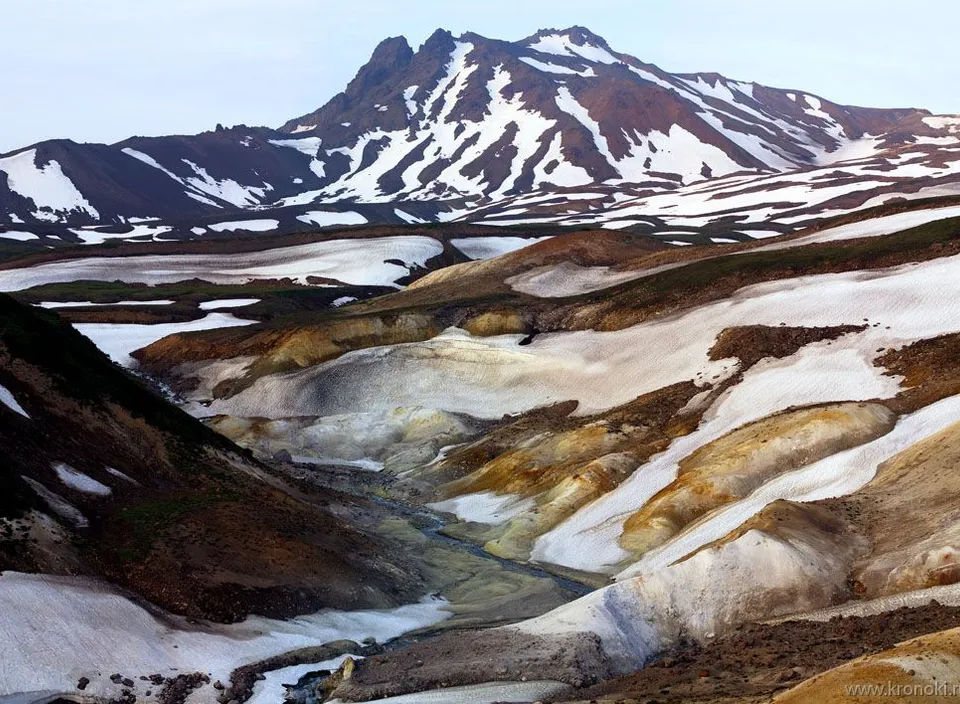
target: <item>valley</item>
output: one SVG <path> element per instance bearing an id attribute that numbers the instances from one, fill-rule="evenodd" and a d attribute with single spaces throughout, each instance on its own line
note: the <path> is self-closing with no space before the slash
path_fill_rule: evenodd
<path id="1" fill-rule="evenodd" d="M 132 138 L 110 145 L 51 140 L 0 155 L 0 698 L 6 704 L 242 704 L 859 701 L 847 686 L 885 682 L 920 688 L 960 678 L 956 631 L 960 623 L 960 218 L 960 118 L 913 108 L 867 109 L 710 73 L 674 74 L 619 51 L 582 26 L 508 41 L 438 30 L 415 51 L 403 37 L 385 39 L 345 89 L 319 109 L 274 128 L 239 125 L 196 135 Z"/>

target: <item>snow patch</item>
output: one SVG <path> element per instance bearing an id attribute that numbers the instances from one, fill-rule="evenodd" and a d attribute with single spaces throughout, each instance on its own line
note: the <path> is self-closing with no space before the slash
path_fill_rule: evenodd
<path id="1" fill-rule="evenodd" d="M 18 231 L 0 231 L 0 238 L 22 241 L 27 241 L 37 239 L 40 237 L 34 233 Z"/>
<path id="2" fill-rule="evenodd" d="M 108 486 L 77 470 L 63 463 L 56 463 L 51 466 L 63 484 L 74 490 L 99 496 L 108 496 L 112 493 L 112 489 Z"/>
<path id="3" fill-rule="evenodd" d="M 50 309 L 80 307 L 121 306 L 137 306 L 170 305 L 176 302 L 172 300 L 147 300 L 143 301 L 129 300 L 109 303 L 98 303 L 87 301 L 42 302 L 38 304 L 41 308 Z"/>
<path id="4" fill-rule="evenodd" d="M 54 222 L 77 215 L 85 215 L 99 220 L 99 214 L 64 173 L 59 163 L 53 159 L 41 166 L 36 163 L 37 149 L 30 149 L 20 153 L 0 159 L 0 172 L 5 172 L 10 190 L 32 201 L 36 209 L 33 214 L 37 219 Z"/>
<path id="5" fill-rule="evenodd" d="M 557 74 L 566 75 L 577 75 L 583 77 L 597 77 L 592 67 L 580 71 L 567 67 L 555 64 L 545 63 L 529 57 L 519 57 L 521 61 L 540 71 Z"/>
<path id="6" fill-rule="evenodd" d="M 210 230 L 217 232 L 234 231 L 241 230 L 255 232 L 265 232 L 275 230 L 279 225 L 279 221 L 274 219 L 260 219 L 258 220 L 234 221 L 215 224 L 209 226 Z"/>
<path id="7" fill-rule="evenodd" d="M 497 495 L 489 491 L 463 495 L 426 505 L 436 511 L 455 514 L 460 520 L 493 525 L 500 525 L 534 508 L 536 502 L 531 498 L 524 499 L 511 494 L 503 495 Z"/>
<path id="8" fill-rule="evenodd" d="M 324 227 L 346 225 L 361 225 L 369 223 L 368 219 L 359 213 L 352 211 L 339 212 L 327 211 L 311 211 L 297 217 L 298 220 L 304 223 L 320 227 Z"/>
<path id="9" fill-rule="evenodd" d="M 216 310 L 226 308 L 235 308 L 248 306 L 260 302 L 260 298 L 238 298 L 236 299 L 221 299 L 201 302 L 198 307 L 202 310 Z"/>
<path id="10" fill-rule="evenodd" d="M 25 418 L 30 419 L 29 415 L 17 401 L 13 394 L 4 386 L 0 383 L 0 403 L 1 403 L 14 412 L 19 414 Z"/>
<path id="11" fill-rule="evenodd" d="M 525 682 L 500 681 L 426 691 L 375 700 L 379 704 L 475 704 L 520 703 L 545 700 L 568 691 L 570 687 L 560 682 L 548 680 L 536 680 Z M 331 700 L 328 704 L 346 704 L 340 700 Z"/>
<path id="12" fill-rule="evenodd" d="M 472 260 L 485 260 L 506 254 L 552 238 L 551 236 L 529 238 L 501 236 L 456 238 L 450 240 L 450 244 Z"/>

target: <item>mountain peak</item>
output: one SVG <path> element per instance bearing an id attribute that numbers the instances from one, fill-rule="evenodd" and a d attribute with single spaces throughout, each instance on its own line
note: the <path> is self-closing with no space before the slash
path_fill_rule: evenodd
<path id="1" fill-rule="evenodd" d="M 447 47 L 450 47 L 454 41 L 454 37 L 450 31 L 442 28 L 437 28 L 421 46 L 419 50 L 428 52 L 441 51 L 445 51 Z"/>
<path id="2" fill-rule="evenodd" d="M 540 30 L 533 35 L 521 41 L 521 43 L 528 45 L 536 44 L 538 41 L 552 37 L 563 37 L 568 39 L 573 43 L 579 46 L 591 46 L 611 50 L 606 40 L 601 36 L 593 32 L 588 28 L 579 25 L 575 25 L 564 29 L 559 29 L 549 28 Z"/>
<path id="3" fill-rule="evenodd" d="M 385 39 L 376 47 L 369 61 L 360 70 L 355 78 L 350 83 L 347 88 L 346 93 L 351 96 L 359 96 L 374 87 L 383 83 L 407 66 L 413 57 L 413 51 L 405 37 L 400 36 Z"/>

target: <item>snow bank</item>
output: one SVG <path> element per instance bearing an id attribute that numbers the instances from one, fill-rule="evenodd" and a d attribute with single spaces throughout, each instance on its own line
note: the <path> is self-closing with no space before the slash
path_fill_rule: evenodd
<path id="1" fill-rule="evenodd" d="M 131 230 L 122 233 L 106 232 L 100 231 L 99 227 L 71 228 L 70 231 L 78 236 L 84 244 L 91 245 L 99 244 L 112 239 L 124 239 L 142 237 L 150 237 L 155 239 L 160 235 L 168 233 L 174 229 L 170 226 L 137 224 L 132 226 Z"/>
<path id="2" fill-rule="evenodd" d="M 237 207 L 247 207 L 258 204 L 268 191 L 272 190 L 272 186 L 264 182 L 259 186 L 245 186 L 231 179 L 218 180 L 208 174 L 205 169 L 186 159 L 180 160 L 192 170 L 195 175 L 190 177 L 182 177 L 162 165 L 150 155 L 130 148 L 123 148 L 122 152 L 128 156 L 159 170 L 186 188 L 185 192 L 187 196 L 205 204 L 217 207 L 223 207 L 206 196 L 210 196 L 229 203 Z"/>
<path id="3" fill-rule="evenodd" d="M 519 57 L 521 61 L 540 71 L 550 73 L 565 75 L 577 75 L 583 77 L 596 77 L 596 73 L 591 66 L 582 70 L 578 70 L 553 63 L 546 63 L 530 57 Z"/>
<path id="4" fill-rule="evenodd" d="M 864 445 L 832 455 L 814 463 L 775 478 L 756 490 L 744 499 L 727 504 L 687 529 L 666 544 L 647 553 L 640 560 L 617 575 L 618 580 L 655 572 L 712 542 L 721 539 L 769 504 L 780 499 L 798 502 L 809 502 L 851 494 L 866 485 L 874 476 L 879 465 L 920 441 L 954 424 L 960 416 L 960 396 L 954 396 L 931 405 L 901 419 L 890 433 Z"/>
<path id="5" fill-rule="evenodd" d="M 304 676 L 310 673 L 324 670 L 335 671 L 349 656 L 354 660 L 363 660 L 361 656 L 353 656 L 345 654 L 329 660 L 315 663 L 287 667 L 263 673 L 264 679 L 256 683 L 251 697 L 246 704 L 276 704 L 283 702 L 287 691 L 285 685 L 294 685 Z"/>
<path id="6" fill-rule="evenodd" d="M 122 479 L 134 485 L 138 486 L 141 484 L 137 481 L 119 470 L 109 466 L 106 466 L 105 469 L 108 473 L 112 475 Z"/>
<path id="7" fill-rule="evenodd" d="M 600 290 L 623 283 L 654 275 L 661 272 L 685 266 L 683 262 L 663 265 L 647 269 L 617 271 L 608 266 L 583 267 L 573 262 L 566 261 L 559 264 L 537 267 L 508 278 L 505 281 L 513 290 L 539 297 L 562 297 L 579 295 Z"/>
<path id="8" fill-rule="evenodd" d="M 39 239 L 39 236 L 33 233 L 18 231 L 0 231 L 0 238 L 21 241 L 28 241 L 36 239 Z"/>
<path id="9" fill-rule="evenodd" d="M 614 56 L 608 51 L 600 47 L 588 44 L 581 45 L 574 43 L 567 34 L 552 34 L 540 37 L 533 43 L 528 46 L 533 50 L 543 53 L 566 57 L 581 58 L 594 63 L 611 64 L 619 63 L 620 59 Z"/>
<path id="10" fill-rule="evenodd" d="M 33 691 L 75 692 L 78 679 L 85 676 L 92 680 L 85 694 L 96 696 L 118 695 L 120 690 L 106 678 L 117 671 L 133 677 L 138 701 L 156 701 L 144 698 L 146 689 L 158 689 L 137 677 L 157 673 L 167 676 L 196 671 L 210 672 L 212 681 L 228 682 L 230 672 L 238 666 L 297 649 L 347 639 L 359 642 L 371 636 L 382 643 L 409 631 L 433 625 L 449 617 L 444 600 L 427 598 L 420 603 L 383 611 L 325 611 L 284 621 L 253 617 L 234 625 L 190 624 L 178 617 L 149 611 L 102 583 L 86 579 L 23 574 L 9 571 L 0 575 L 0 696 Z M 213 701 L 216 692 L 205 687 L 206 695 Z"/>
<path id="11" fill-rule="evenodd" d="M 124 366 L 131 367 L 136 366 L 136 361 L 129 354 L 169 335 L 184 332 L 256 324 L 257 321 L 236 318 L 231 314 L 211 313 L 204 318 L 193 321 L 172 323 L 148 324 L 80 323 L 73 327 L 90 339 L 114 361 Z"/>
<path id="12" fill-rule="evenodd" d="M 861 617 L 877 615 L 902 608 L 915 608 L 925 606 L 934 601 L 945 606 L 960 607 L 960 583 L 945 585 L 899 593 L 868 600 L 854 600 L 835 606 L 802 613 L 793 613 L 785 617 L 768 620 L 769 623 L 797 620 L 805 620 L 825 622 L 837 617 Z"/>
<path id="13" fill-rule="evenodd" d="M 89 522 L 82 512 L 57 493 L 53 492 L 39 482 L 22 474 L 22 479 L 29 485 L 54 513 L 78 528 L 84 528 L 89 526 Z M 0 648 L 0 666 L 2 666 L 3 654 L 2 648 Z M 4 679 L 0 676 L 0 683 Z M 2 674 L 2 669 L 0 669 L 0 675 Z"/>
<path id="14" fill-rule="evenodd" d="M 846 579 L 855 548 L 837 545 L 825 531 L 812 530 L 801 538 L 785 540 L 757 530 L 749 530 L 735 540 L 697 553 L 691 558 L 653 573 L 613 584 L 540 616 L 511 627 L 525 633 L 544 636 L 567 633 L 593 633 L 600 637 L 605 652 L 624 673 L 638 668 L 684 637 L 704 642 L 734 625 L 773 614 L 816 608 L 829 603 L 836 594 L 846 591 Z"/>
<path id="15" fill-rule="evenodd" d="M 319 418 L 301 417 L 268 421 L 257 418 L 234 417 L 215 419 L 211 424 L 215 430 L 241 445 L 268 456 L 281 452 L 288 452 L 296 461 L 315 464 L 347 465 L 379 471 L 387 460 L 408 464 L 423 464 L 433 458 L 441 447 L 463 441 L 472 434 L 473 429 L 464 421 L 450 414 L 419 407 L 398 407 L 386 411 L 326 416 Z M 207 408 L 208 415 L 215 412 Z"/>

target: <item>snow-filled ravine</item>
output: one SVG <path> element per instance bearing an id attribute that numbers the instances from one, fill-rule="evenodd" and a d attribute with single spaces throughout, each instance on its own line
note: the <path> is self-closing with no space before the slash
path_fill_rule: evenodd
<path id="1" fill-rule="evenodd" d="M 83 694 L 91 696 L 117 696 L 120 689 L 108 679 L 112 673 L 122 673 L 135 681 L 132 689 L 142 702 L 148 689 L 158 694 L 157 687 L 138 678 L 156 673 L 168 677 L 199 671 L 210 674 L 211 682 L 229 683 L 231 671 L 239 666 L 298 649 L 345 639 L 359 642 L 371 637 L 382 643 L 410 631 L 436 624 L 451 616 L 443 599 L 428 597 L 419 603 L 388 610 L 342 611 L 329 610 L 284 621 L 255 617 L 230 625 L 188 623 L 185 619 L 148 610 L 103 583 L 88 579 L 24 574 L 10 571 L 0 574 L 0 702 L 8 695 L 21 695 L 17 702 L 45 701 L 60 693 L 77 693 L 77 684 L 82 676 L 91 680 Z M 273 688 L 276 698 L 265 700 L 264 686 L 257 694 L 259 701 L 282 701 L 278 686 Z M 214 701 L 217 692 L 206 685 L 204 698 L 190 701 Z"/>
<path id="2" fill-rule="evenodd" d="M 443 253 L 443 245 L 435 239 L 424 236 L 395 236 L 381 238 L 332 240 L 245 253 L 209 255 L 159 255 L 116 257 L 96 257 L 59 261 L 26 268 L 0 271 L 0 291 L 17 291 L 46 284 L 87 280 L 155 284 L 170 283 L 198 279 L 218 284 L 241 284 L 256 280 L 289 278 L 305 285 L 310 277 L 326 278 L 352 285 L 396 286 L 396 281 L 407 276 L 413 267 L 422 267 L 431 258 Z"/>

